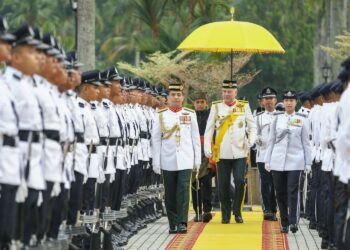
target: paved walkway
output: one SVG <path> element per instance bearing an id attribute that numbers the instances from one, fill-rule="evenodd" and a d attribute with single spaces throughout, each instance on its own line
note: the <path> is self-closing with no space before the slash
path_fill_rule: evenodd
<path id="1" fill-rule="evenodd" d="M 168 225 L 166 216 L 162 218 L 154 223 L 149 224 L 147 228 L 142 230 L 136 235 L 129 240 L 129 243 L 124 249 L 134 250 L 139 249 L 159 249 L 161 250 L 165 248 L 174 236 L 168 234 Z M 300 224 L 299 231 L 295 234 L 289 233 L 288 238 L 289 250 L 316 250 L 321 249 L 321 238 L 319 238 L 317 231 L 308 229 L 308 221 L 304 219 L 300 219 Z"/>

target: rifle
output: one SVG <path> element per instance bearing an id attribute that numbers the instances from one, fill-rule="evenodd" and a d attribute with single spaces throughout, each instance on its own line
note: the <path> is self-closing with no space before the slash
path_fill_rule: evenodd
<path id="1" fill-rule="evenodd" d="M 104 157 L 104 163 L 103 161 L 104 170 L 106 170 L 108 161 L 108 154 L 109 150 L 110 140 L 109 138 L 106 138 L 107 142 L 107 146 L 106 151 Z"/>

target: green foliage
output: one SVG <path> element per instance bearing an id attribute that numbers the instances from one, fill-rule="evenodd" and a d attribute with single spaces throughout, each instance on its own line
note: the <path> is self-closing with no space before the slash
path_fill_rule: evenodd
<path id="1" fill-rule="evenodd" d="M 321 47 L 324 51 L 328 53 L 329 55 L 335 59 L 340 62 L 344 60 L 349 56 L 350 52 L 350 32 L 344 32 L 344 34 L 336 37 L 335 46 L 335 48 Z"/>

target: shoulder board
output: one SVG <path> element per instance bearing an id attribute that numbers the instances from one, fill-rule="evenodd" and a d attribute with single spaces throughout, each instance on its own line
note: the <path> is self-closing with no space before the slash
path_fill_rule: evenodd
<path id="1" fill-rule="evenodd" d="M 189 108 L 185 107 L 184 109 L 187 111 L 194 113 L 195 111 Z"/>
<path id="2" fill-rule="evenodd" d="M 299 112 L 297 112 L 296 115 L 301 116 L 305 118 L 307 118 L 307 115 Z"/>
<path id="3" fill-rule="evenodd" d="M 91 109 L 96 109 L 96 104 L 95 103 L 91 103 Z"/>
<path id="4" fill-rule="evenodd" d="M 85 104 L 81 102 L 79 102 L 79 107 L 84 108 L 85 106 Z"/>
<path id="5" fill-rule="evenodd" d="M 257 113 L 256 116 L 262 115 L 264 112 L 265 111 L 261 111 Z"/>
<path id="6" fill-rule="evenodd" d="M 165 109 L 158 110 L 157 113 L 161 113 L 169 109 L 167 108 L 163 108 Z"/>
<path id="7" fill-rule="evenodd" d="M 272 114 L 276 116 L 279 115 L 284 114 L 286 112 L 280 111 L 276 112 Z"/>
<path id="8" fill-rule="evenodd" d="M 109 109 L 109 104 L 105 102 L 102 102 L 102 103 L 104 107 L 104 108 Z"/>
<path id="9" fill-rule="evenodd" d="M 221 103 L 222 101 L 223 100 L 218 100 L 211 103 L 214 104 Z"/>
<path id="10" fill-rule="evenodd" d="M 14 73 L 13 76 L 13 78 L 19 81 L 20 79 L 21 81 L 21 76 L 19 76 L 19 75 Z"/>

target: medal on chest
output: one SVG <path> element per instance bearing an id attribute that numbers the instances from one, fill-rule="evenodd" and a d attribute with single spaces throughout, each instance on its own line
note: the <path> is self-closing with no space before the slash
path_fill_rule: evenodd
<path id="1" fill-rule="evenodd" d="M 191 122 L 191 117 L 189 113 L 181 113 L 183 114 L 179 116 L 180 124 L 190 124 Z"/>

